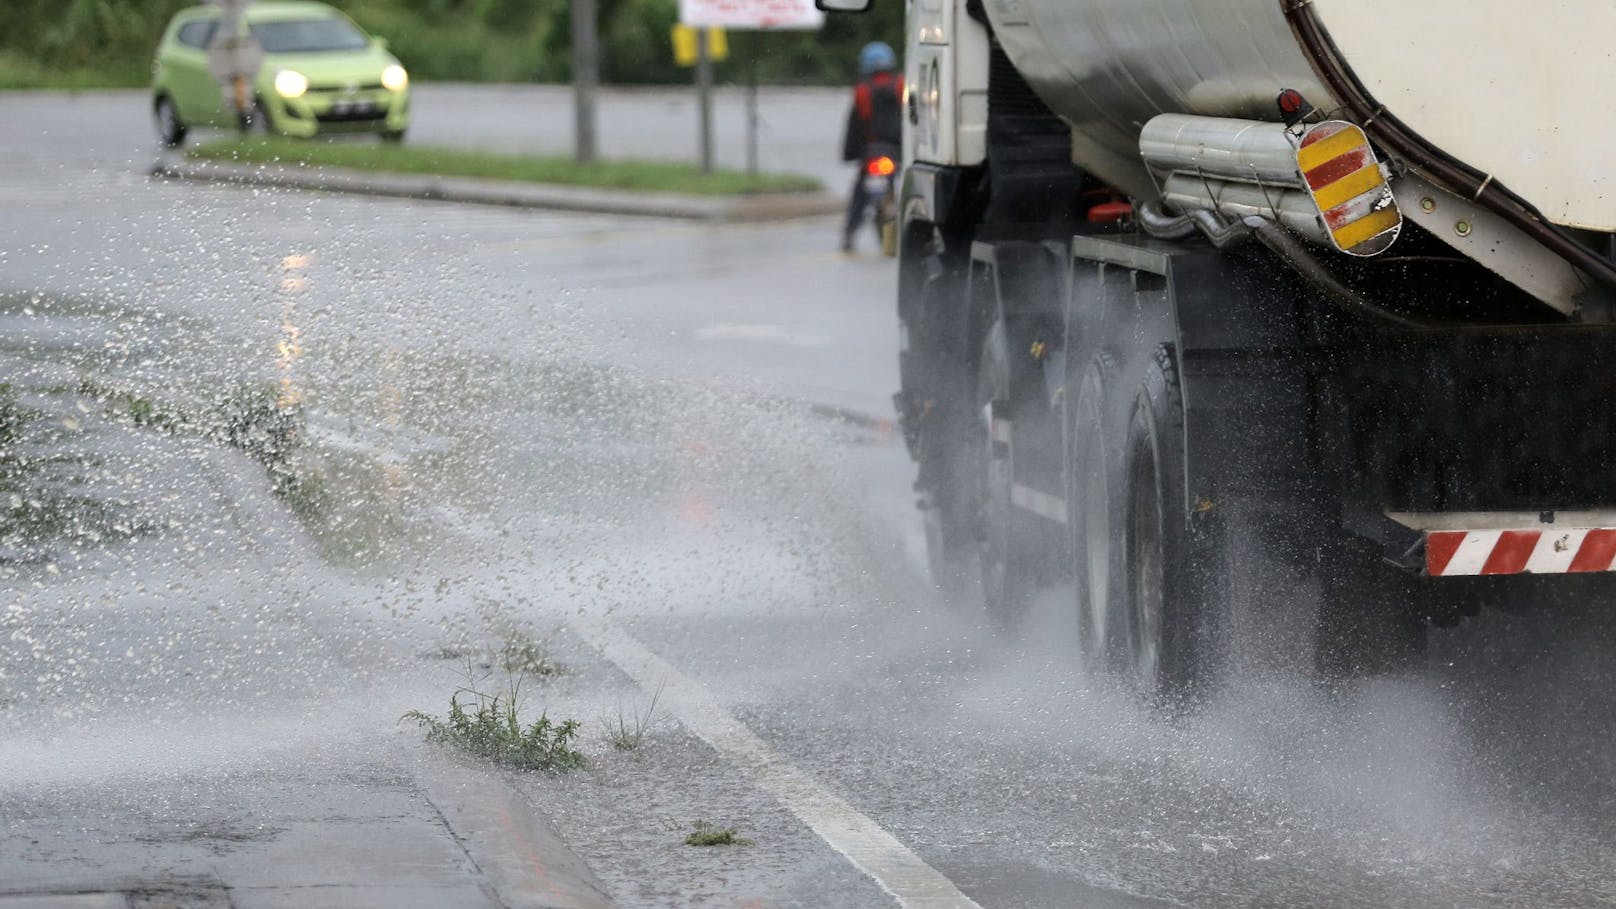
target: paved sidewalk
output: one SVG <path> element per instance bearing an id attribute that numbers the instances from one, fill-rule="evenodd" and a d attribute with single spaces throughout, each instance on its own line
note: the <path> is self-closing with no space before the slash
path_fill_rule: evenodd
<path id="1" fill-rule="evenodd" d="M 11 804 L 0 844 L 0 909 L 464 909 L 609 909 L 611 903 L 593 873 L 498 775 L 431 756 L 412 775 L 401 776 L 397 767 L 338 768 L 318 759 L 313 767 L 299 761 L 297 771 L 225 781 L 189 781 L 177 791 L 148 791 L 139 796 L 88 793 L 69 807 L 51 798 L 33 818 L 27 804 Z"/>

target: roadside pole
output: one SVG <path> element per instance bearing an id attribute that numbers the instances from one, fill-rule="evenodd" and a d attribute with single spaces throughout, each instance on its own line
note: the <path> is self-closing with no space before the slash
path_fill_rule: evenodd
<path id="1" fill-rule="evenodd" d="M 697 52 L 696 77 L 698 93 L 701 169 L 704 174 L 712 173 L 714 156 L 712 122 L 712 84 L 713 78 L 709 28 L 700 26 L 696 30 Z"/>
<path id="2" fill-rule="evenodd" d="M 220 10 L 220 22 L 206 52 L 210 72 L 220 84 L 226 103 L 236 112 L 239 129 L 245 133 L 252 124 L 254 106 L 251 85 L 262 66 L 263 52 L 256 38 L 244 28 L 243 22 L 246 10 L 253 0 L 212 0 Z"/>
<path id="3" fill-rule="evenodd" d="M 712 116 L 712 59 L 727 55 L 726 29 L 752 31 L 746 42 L 747 59 L 746 112 L 746 166 L 749 174 L 756 175 L 759 167 L 758 140 L 757 56 L 759 32 L 790 29 L 815 30 L 822 27 L 825 18 L 812 0 L 679 0 L 679 23 L 674 32 L 675 56 L 682 66 L 687 58 L 696 67 L 702 171 L 712 172 L 714 158 Z M 692 33 L 694 47 L 688 58 L 681 37 Z M 716 54 L 712 45 L 715 34 L 719 39 L 719 50 Z"/>
<path id="4" fill-rule="evenodd" d="M 753 32 L 747 36 L 747 78 L 746 111 L 747 140 L 746 151 L 746 167 L 748 175 L 755 180 L 758 173 L 758 134 L 759 130 L 758 109 L 758 79 L 757 72 L 759 33 Z"/>
<path id="5" fill-rule="evenodd" d="M 571 0 L 571 18 L 575 127 L 575 160 L 581 164 L 593 162 L 597 156 L 596 111 L 596 92 L 599 81 L 599 64 L 597 22 L 597 0 Z"/>

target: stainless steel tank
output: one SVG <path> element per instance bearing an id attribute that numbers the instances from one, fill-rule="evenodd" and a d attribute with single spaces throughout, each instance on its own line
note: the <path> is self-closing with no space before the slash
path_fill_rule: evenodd
<path id="1" fill-rule="evenodd" d="M 1180 113 L 1247 119 L 1277 119 L 1275 99 L 1281 88 L 1296 88 L 1322 109 L 1335 104 L 1298 47 L 1277 0 L 986 0 L 986 9 L 1002 47 L 1025 79 L 1050 107 L 1073 125 L 1075 160 L 1102 179 L 1138 196 L 1154 195 L 1154 187 L 1139 157 L 1139 133 L 1145 123 L 1160 113 Z"/>
<path id="2" fill-rule="evenodd" d="M 1616 91 L 1616 2 L 1553 2 L 1528 6 L 1514 0 L 1312 0 L 1306 11 L 1321 25 L 1339 58 L 1378 105 L 1397 117 L 1432 148 L 1515 191 L 1554 224 L 1616 232 Z M 1282 88 L 1295 88 L 1326 113 L 1342 106 L 1321 81 L 1287 19 L 1285 0 L 983 0 L 986 12 L 1007 55 L 1039 96 L 1074 127 L 1074 159 L 1097 176 L 1138 196 L 1155 193 L 1139 157 L 1138 138 L 1143 124 L 1163 112 L 1276 121 L 1276 96 Z"/>

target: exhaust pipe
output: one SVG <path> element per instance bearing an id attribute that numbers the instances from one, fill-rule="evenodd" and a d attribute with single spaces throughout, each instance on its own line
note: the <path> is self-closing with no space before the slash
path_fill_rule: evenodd
<path id="1" fill-rule="evenodd" d="M 1295 130 L 1280 123 L 1164 113 L 1147 121 L 1140 134 L 1140 153 L 1162 191 L 1162 201 L 1178 211 L 1210 211 L 1238 221 L 1252 216 L 1267 219 L 1311 240 L 1353 256 L 1374 256 L 1391 247 L 1403 222 L 1384 170 L 1360 128 L 1344 121 L 1327 121 Z"/>

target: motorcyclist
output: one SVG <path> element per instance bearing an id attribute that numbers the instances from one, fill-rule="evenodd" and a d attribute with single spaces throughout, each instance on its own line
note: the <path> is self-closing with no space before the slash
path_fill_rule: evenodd
<path id="1" fill-rule="evenodd" d="M 895 71 L 898 67 L 897 56 L 889 44 L 877 41 L 864 45 L 859 54 L 860 81 L 856 86 L 843 143 L 843 160 L 859 164 L 850 196 L 841 247 L 844 252 L 852 251 L 855 234 L 863 222 L 866 209 L 872 200 L 866 194 L 864 165 L 872 149 L 877 147 L 895 157 L 900 153 L 902 138 L 902 109 L 903 77 Z"/>

